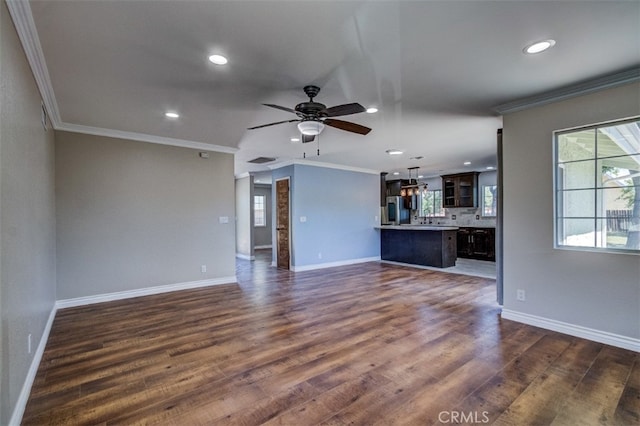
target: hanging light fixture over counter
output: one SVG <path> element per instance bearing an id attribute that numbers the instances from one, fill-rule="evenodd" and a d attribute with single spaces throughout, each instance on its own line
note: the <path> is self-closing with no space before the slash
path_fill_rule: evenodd
<path id="1" fill-rule="evenodd" d="M 400 196 L 408 196 L 419 195 L 421 190 L 420 185 L 417 179 L 412 179 L 412 171 L 420 168 L 418 167 L 408 167 L 409 173 L 409 184 L 401 186 Z M 423 183 L 422 187 L 423 195 L 426 193 L 428 185 Z M 417 171 L 416 176 L 417 178 Z"/>

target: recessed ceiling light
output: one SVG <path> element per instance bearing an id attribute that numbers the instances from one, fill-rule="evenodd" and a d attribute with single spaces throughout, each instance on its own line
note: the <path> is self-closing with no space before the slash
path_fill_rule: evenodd
<path id="1" fill-rule="evenodd" d="M 527 54 L 535 54 L 540 53 L 554 46 L 556 42 L 551 39 L 539 41 L 529 45 L 524 48 L 523 52 Z"/>
<path id="2" fill-rule="evenodd" d="M 486 169 L 488 170 L 492 170 L 495 168 L 492 166 L 487 166 Z"/>
<path id="3" fill-rule="evenodd" d="M 393 175 L 396 176 L 400 174 L 399 172 L 393 172 Z"/>
<path id="4" fill-rule="evenodd" d="M 227 58 L 221 55 L 215 54 L 208 57 L 209 61 L 217 65 L 224 65 L 228 63 L 228 62 Z"/>
<path id="5" fill-rule="evenodd" d="M 422 175 L 418 175 L 418 179 L 421 179 L 425 177 Z"/>
<path id="6" fill-rule="evenodd" d="M 386 153 L 390 155 L 399 155 L 403 154 L 403 151 L 396 149 L 388 149 L 390 150 L 386 150 Z"/>
<path id="7" fill-rule="evenodd" d="M 367 108 L 366 112 L 371 114 L 374 113 L 378 112 L 378 108 L 374 107 L 369 107 L 371 108 Z"/>
<path id="8" fill-rule="evenodd" d="M 289 140 L 292 142 L 299 142 L 300 140 L 299 138 L 293 137 Z"/>
<path id="9" fill-rule="evenodd" d="M 172 111 L 164 113 L 166 114 L 164 115 L 169 118 L 179 118 L 179 114 L 175 113 L 177 112 L 170 112 Z"/>
<path id="10" fill-rule="evenodd" d="M 463 164 L 466 166 L 471 165 L 471 162 L 469 161 L 465 161 Z"/>

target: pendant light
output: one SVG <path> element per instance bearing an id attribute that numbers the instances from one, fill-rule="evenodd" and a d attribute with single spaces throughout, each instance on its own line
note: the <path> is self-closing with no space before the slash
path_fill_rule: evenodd
<path id="1" fill-rule="evenodd" d="M 419 186 L 417 183 L 413 183 L 412 176 L 412 171 L 420 168 L 418 167 L 408 167 L 409 175 L 409 184 L 401 187 L 400 195 L 404 197 L 405 196 L 411 196 L 419 194 Z M 417 178 L 417 171 L 416 176 Z"/>

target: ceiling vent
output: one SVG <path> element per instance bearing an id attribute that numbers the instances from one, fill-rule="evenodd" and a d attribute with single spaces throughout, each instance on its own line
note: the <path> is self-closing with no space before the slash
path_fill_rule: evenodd
<path id="1" fill-rule="evenodd" d="M 258 157 L 254 159 L 247 162 L 255 164 L 261 164 L 271 162 L 276 160 L 276 158 L 268 157 Z"/>

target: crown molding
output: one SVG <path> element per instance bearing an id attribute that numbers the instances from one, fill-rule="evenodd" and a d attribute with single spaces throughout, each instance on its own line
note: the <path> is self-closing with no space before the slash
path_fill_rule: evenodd
<path id="1" fill-rule="evenodd" d="M 167 145 L 234 154 L 239 150 L 236 148 L 200 142 L 157 136 L 153 135 L 87 126 L 62 122 L 53 88 L 33 17 L 29 2 L 25 0 L 7 0 L 6 3 L 37 85 L 50 121 L 55 130 L 125 139 Z"/>
<path id="2" fill-rule="evenodd" d="M 61 123 L 55 130 L 86 134 L 144 142 L 203 150 L 208 151 L 219 152 L 233 154 L 237 152 L 238 148 L 193 141 L 164 137 L 140 133 L 101 128 L 95 127 L 65 123 Z"/>
<path id="3" fill-rule="evenodd" d="M 266 166 L 271 170 L 275 170 L 284 167 L 292 165 L 302 165 L 341 170 L 348 171 L 370 174 L 380 175 L 380 171 L 364 168 L 355 167 L 331 163 L 313 161 L 302 159 L 285 160 L 272 165 Z"/>
<path id="4" fill-rule="evenodd" d="M 44 105 L 52 125 L 55 129 L 61 124 L 61 119 L 52 85 L 31 11 L 29 2 L 24 0 L 7 0 L 6 3 L 26 56 L 42 98 Z"/>
<path id="5" fill-rule="evenodd" d="M 634 68 L 587 81 L 570 85 L 565 87 L 500 105 L 495 107 L 494 110 L 502 115 L 548 104 L 567 99 L 592 93 L 594 92 L 640 81 L 640 68 Z"/>

